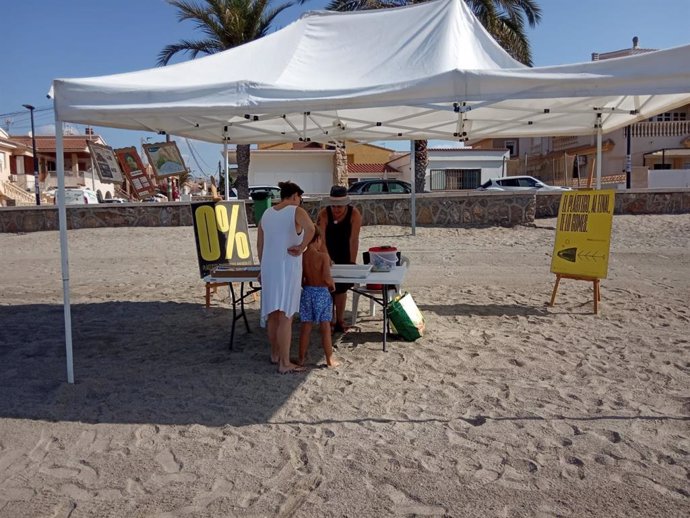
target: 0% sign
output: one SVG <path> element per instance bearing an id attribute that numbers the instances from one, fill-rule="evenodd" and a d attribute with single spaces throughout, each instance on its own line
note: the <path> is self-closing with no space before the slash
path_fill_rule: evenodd
<path id="1" fill-rule="evenodd" d="M 196 204 L 193 208 L 194 223 L 197 246 L 200 261 L 208 265 L 230 264 L 235 265 L 253 264 L 252 252 L 248 234 L 248 227 L 245 206 L 243 200 L 234 202 L 224 202 Z"/>

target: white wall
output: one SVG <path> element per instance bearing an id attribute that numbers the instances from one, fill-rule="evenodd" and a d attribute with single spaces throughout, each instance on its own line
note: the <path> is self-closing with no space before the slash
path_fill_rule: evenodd
<path id="1" fill-rule="evenodd" d="M 1 149 L 0 150 L 0 181 L 8 181 L 10 176 L 10 167 L 9 163 L 10 159 L 10 154 Z"/>
<path id="2" fill-rule="evenodd" d="M 690 188 L 690 170 L 684 169 L 680 170 L 648 170 L 648 188 L 652 189 L 659 188 Z"/>
<path id="3" fill-rule="evenodd" d="M 249 185 L 276 185 L 281 181 L 292 181 L 298 184 L 307 194 L 329 193 L 333 179 L 333 160 L 334 156 L 332 151 L 292 151 L 288 152 L 270 151 L 253 151 L 251 155 L 249 174 Z"/>
<path id="4" fill-rule="evenodd" d="M 459 148 L 457 151 L 436 151 L 429 148 L 428 157 L 427 182 L 429 175 L 428 171 L 439 169 L 481 169 L 481 183 L 491 178 L 499 177 L 503 176 L 504 156 L 506 161 L 509 157 L 509 152 L 501 150 L 471 150 Z"/>

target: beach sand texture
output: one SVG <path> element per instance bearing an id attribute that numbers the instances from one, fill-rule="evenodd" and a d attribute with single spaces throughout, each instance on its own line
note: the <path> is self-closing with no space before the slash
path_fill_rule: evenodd
<path id="1" fill-rule="evenodd" d="M 336 355 L 344 364 L 336 370 L 324 369 L 317 332 L 313 333 L 308 374 L 279 376 L 270 362 L 265 332 L 258 327 L 258 303 L 249 304 L 250 335 L 239 322 L 233 353 L 228 350 L 230 316 L 227 301 L 217 294 L 210 309 L 205 309 L 191 227 L 86 229 L 69 232 L 76 385 L 66 383 L 58 232 L 0 235 L 0 517 L 66 517 L 351 516 L 553 517 L 558 516 L 689 516 L 690 510 L 690 215 L 614 217 L 609 277 L 603 281 L 600 315 L 592 315 L 591 283 L 562 280 L 555 307 L 547 307 L 555 277 L 549 272 L 556 220 L 538 220 L 534 227 L 466 229 L 418 228 L 416 237 L 403 227 L 364 227 L 360 248 L 395 244 L 412 262 L 404 287 L 412 293 L 427 322 L 427 334 L 415 344 L 393 339 L 386 354 L 381 351 L 381 319 L 366 317 L 367 303 L 360 302 L 362 318 L 357 331 L 338 337 Z"/>

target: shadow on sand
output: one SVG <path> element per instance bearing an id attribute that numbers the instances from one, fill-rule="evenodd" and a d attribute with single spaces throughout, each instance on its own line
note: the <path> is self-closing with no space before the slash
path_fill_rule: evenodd
<path id="1" fill-rule="evenodd" d="M 426 304 L 424 305 L 417 305 L 421 312 L 432 312 L 440 316 L 457 316 L 462 315 L 485 316 L 549 316 L 550 314 L 545 307 L 538 307 L 526 305 L 514 304 L 451 304 L 447 305 L 437 304 Z"/>
<path id="2" fill-rule="evenodd" d="M 305 379 L 308 374 L 278 375 L 269 360 L 269 350 L 264 331 L 258 328 L 258 310 L 247 309 L 252 333 L 246 333 L 243 322 L 238 322 L 234 350 L 229 350 L 230 311 L 222 308 L 202 309 L 198 305 L 166 302 L 108 302 L 97 304 L 74 304 L 72 310 L 75 385 L 67 384 L 66 377 L 63 308 L 59 305 L 0 306 L 0 392 L 0 417 L 57 421 L 76 421 L 92 423 L 138 423 L 224 425 L 237 426 L 267 422 Z"/>

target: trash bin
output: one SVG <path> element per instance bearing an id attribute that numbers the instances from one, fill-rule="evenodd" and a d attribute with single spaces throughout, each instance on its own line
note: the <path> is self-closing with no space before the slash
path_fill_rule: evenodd
<path id="1" fill-rule="evenodd" d="M 250 194 L 253 201 L 254 218 L 255 224 L 258 225 L 263 214 L 272 204 L 272 198 L 268 192 L 264 191 L 258 191 Z"/>

